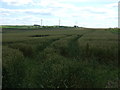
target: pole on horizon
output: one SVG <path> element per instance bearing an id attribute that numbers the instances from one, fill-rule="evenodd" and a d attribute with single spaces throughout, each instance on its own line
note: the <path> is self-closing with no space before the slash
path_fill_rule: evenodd
<path id="1" fill-rule="evenodd" d="M 43 20 L 41 18 L 41 27 L 42 25 Z"/>
<path id="2" fill-rule="evenodd" d="M 59 18 L 59 25 L 60 27 L 61 20 Z"/>
<path id="3" fill-rule="evenodd" d="M 77 27 L 78 22 L 76 20 L 75 24 Z"/>

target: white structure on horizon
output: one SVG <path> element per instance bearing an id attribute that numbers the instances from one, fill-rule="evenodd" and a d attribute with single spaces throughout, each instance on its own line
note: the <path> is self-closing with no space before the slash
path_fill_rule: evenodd
<path id="1" fill-rule="evenodd" d="M 41 18 L 41 27 L 42 25 L 43 20 Z"/>
<path id="2" fill-rule="evenodd" d="M 61 23 L 61 22 L 60 18 L 59 21 L 59 27 Z"/>

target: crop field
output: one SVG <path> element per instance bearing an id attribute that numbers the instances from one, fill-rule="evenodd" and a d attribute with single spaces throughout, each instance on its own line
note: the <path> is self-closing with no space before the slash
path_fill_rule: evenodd
<path id="1" fill-rule="evenodd" d="M 12 30 L 12 28 L 5 27 L 3 28 L 2 37 L 2 44 L 3 42 L 2 49 L 2 60 L 3 88 L 116 88 L 120 87 L 118 83 L 119 82 L 118 73 L 119 75 L 118 62 L 118 54 L 119 50 L 118 45 L 119 39 L 118 41 L 119 30 L 113 29 L 105 29 L 71 28 L 36 28 L 38 29 L 33 28 L 29 30 L 29 28 L 24 29 L 26 28 L 21 29 L 21 27 Z"/>

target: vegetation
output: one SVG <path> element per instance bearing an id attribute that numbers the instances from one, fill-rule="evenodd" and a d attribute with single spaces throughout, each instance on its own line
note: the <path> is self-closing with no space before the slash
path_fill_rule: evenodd
<path id="1" fill-rule="evenodd" d="M 31 30 L 25 30 L 23 31 L 19 29 L 11 30 L 10 31 L 3 28 L 3 61 L 2 59 L 3 65 L 3 88 L 117 88 L 119 87 L 118 83 L 119 79 L 118 76 L 119 72 L 118 65 L 118 54 L 119 50 L 118 45 L 118 33 L 111 32 L 111 30 L 109 29 L 102 29 L 100 30 L 96 29 L 74 28 L 47 28 Z M 113 31 L 117 32 L 116 30 Z"/>

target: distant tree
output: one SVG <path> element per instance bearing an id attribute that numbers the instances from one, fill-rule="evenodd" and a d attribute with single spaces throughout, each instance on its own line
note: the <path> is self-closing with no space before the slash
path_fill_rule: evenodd
<path id="1" fill-rule="evenodd" d="M 41 25 L 34 24 L 34 26 L 39 26 Z"/>
<path id="2" fill-rule="evenodd" d="M 79 26 L 74 25 L 75 28 Z"/>

